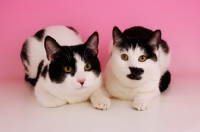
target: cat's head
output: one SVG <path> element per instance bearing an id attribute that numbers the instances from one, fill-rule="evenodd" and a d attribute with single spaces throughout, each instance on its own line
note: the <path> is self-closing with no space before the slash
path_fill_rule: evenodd
<path id="1" fill-rule="evenodd" d="M 151 76 L 153 75 L 149 73 L 153 73 L 156 69 L 158 57 L 157 54 L 159 46 L 159 43 L 161 39 L 161 31 L 157 30 L 153 32 L 147 37 L 142 36 L 134 38 L 136 37 L 131 38 L 131 34 L 129 34 L 130 36 L 124 35 L 116 26 L 115 28 L 114 26 L 112 35 L 113 37 L 113 45 L 111 51 L 111 61 L 112 66 L 111 66 L 113 71 L 116 76 L 127 78 L 130 80 L 140 80 L 144 78 L 149 75 Z"/>
<path id="2" fill-rule="evenodd" d="M 98 44 L 99 40 L 98 33 L 94 32 L 88 39 L 84 44 L 77 45 L 73 46 L 60 46 L 52 37 L 48 36 L 45 39 L 45 45 L 46 53 L 47 57 L 50 62 L 47 74 L 49 74 L 49 77 L 52 82 L 56 84 L 60 84 L 65 88 L 67 93 L 73 92 L 78 90 L 81 91 L 88 89 L 98 84 L 101 79 L 101 72 L 100 63 L 97 56 L 98 54 Z"/>

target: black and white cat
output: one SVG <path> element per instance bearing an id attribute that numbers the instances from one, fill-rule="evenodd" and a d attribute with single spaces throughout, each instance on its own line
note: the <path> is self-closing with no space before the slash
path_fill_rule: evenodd
<path id="1" fill-rule="evenodd" d="M 69 103 L 73 103 L 85 101 L 91 99 L 93 106 L 99 109 L 105 109 L 110 106 L 110 101 L 107 97 L 103 96 L 99 96 L 98 93 L 101 92 L 100 88 L 102 84 L 101 70 L 100 63 L 97 56 L 98 54 L 98 44 L 99 40 L 98 33 L 94 32 L 88 39 L 85 43 L 83 43 L 78 33 L 75 29 L 71 27 L 61 26 L 51 26 L 37 32 L 35 35 L 27 39 L 23 45 L 21 52 L 21 59 L 23 64 L 25 68 L 25 80 L 30 82 L 34 87 L 35 95 L 39 102 L 45 107 L 55 107 L 63 105 Z"/>
<path id="2" fill-rule="evenodd" d="M 143 110 L 147 109 L 152 98 L 158 95 L 165 90 L 166 90 L 170 82 L 170 74 L 168 68 L 170 61 L 170 53 L 169 48 L 165 41 L 161 39 L 161 30 L 152 31 L 148 29 L 139 26 L 137 27 L 133 27 L 126 30 L 123 33 L 116 27 L 113 28 L 113 43 L 110 49 L 111 55 L 109 60 L 107 66 L 105 73 L 105 86 L 107 90 L 111 97 L 114 97 L 120 99 L 133 101 L 132 105 L 135 109 L 139 110 Z"/>

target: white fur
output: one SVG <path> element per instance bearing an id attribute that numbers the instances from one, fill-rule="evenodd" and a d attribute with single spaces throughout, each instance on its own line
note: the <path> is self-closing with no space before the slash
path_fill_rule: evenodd
<path id="1" fill-rule="evenodd" d="M 142 50 L 138 47 L 136 47 L 134 51 L 131 49 L 122 52 L 117 49 L 118 48 L 112 47 L 111 46 L 110 50 L 112 54 L 108 62 L 107 67 L 105 71 L 105 85 L 107 90 L 111 97 L 113 97 L 125 100 L 129 100 L 133 101 L 132 107 L 138 110 L 144 110 L 148 108 L 150 100 L 156 96 L 160 94 L 159 87 L 159 85 L 160 77 L 166 72 L 170 62 L 170 54 L 166 54 L 163 52 L 161 46 L 156 52 L 156 54 L 158 58 L 157 62 L 148 59 L 144 62 L 139 62 L 138 60 L 139 56 L 144 55 L 144 51 Z M 130 73 L 129 67 L 136 67 L 143 68 L 144 70 L 144 74 L 142 74 L 142 79 L 140 80 L 131 80 L 127 78 L 127 74 L 131 74 Z M 128 61 L 126 61 L 122 60 L 120 56 L 125 53 L 129 56 L 129 57 Z"/>
<path id="2" fill-rule="evenodd" d="M 91 72 L 85 72 L 84 70 L 85 62 L 82 61 L 79 55 L 74 55 L 77 62 L 77 70 L 74 77 L 69 74 L 63 82 L 58 84 L 51 81 L 48 73 L 45 78 L 40 77 L 35 87 L 35 93 L 36 97 L 41 104 L 45 107 L 55 107 L 63 105 L 69 103 L 75 103 L 85 101 L 91 98 L 91 101 L 94 106 L 99 109 L 107 109 L 107 104 L 109 107 L 110 101 L 106 96 L 98 96 L 98 93 L 101 92 L 102 80 L 101 73 L 98 78 Z M 27 75 L 31 78 L 35 78 L 37 73 L 38 65 L 44 59 L 44 66 L 50 63 L 46 56 L 46 52 L 44 46 L 44 37 L 42 41 L 38 41 L 35 37 L 30 37 L 27 41 L 29 46 L 28 47 L 29 64 L 25 61 L 23 62 L 28 69 Z M 64 26 L 52 26 L 45 29 L 45 36 L 50 36 L 54 38 L 61 46 L 65 45 L 69 46 L 71 45 L 75 45 L 83 43 L 81 40 L 80 36 L 73 31 Z M 83 87 L 77 80 L 85 80 Z M 102 106 L 98 106 L 99 103 Z"/>
<path id="3" fill-rule="evenodd" d="M 28 52 L 29 56 L 31 56 L 29 59 L 30 65 L 27 64 L 27 62 L 24 63 L 26 67 L 28 67 L 29 70 L 27 74 L 28 74 L 30 78 L 35 78 L 37 74 L 38 65 L 42 59 L 43 61 L 44 59 L 44 64 L 48 64 L 48 60 L 46 56 L 46 52 L 44 46 L 44 39 L 46 36 L 50 36 L 54 38 L 61 46 L 66 45 L 70 46 L 71 45 L 75 45 L 83 43 L 80 37 L 80 36 L 73 31 L 64 26 L 50 26 L 52 27 L 45 28 L 45 33 L 43 38 L 42 41 L 40 41 L 33 36 L 28 39 L 27 39 L 29 50 L 28 48 Z"/>

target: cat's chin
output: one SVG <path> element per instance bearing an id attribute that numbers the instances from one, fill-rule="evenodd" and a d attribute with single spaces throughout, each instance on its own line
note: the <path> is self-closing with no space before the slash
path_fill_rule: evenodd
<path id="1" fill-rule="evenodd" d="M 132 74 L 130 74 L 126 76 L 128 77 L 128 78 L 132 80 L 141 80 L 143 78 L 140 76 L 135 76 Z"/>
<path id="2" fill-rule="evenodd" d="M 83 86 L 80 87 L 76 88 L 76 90 L 85 90 L 87 88 Z"/>

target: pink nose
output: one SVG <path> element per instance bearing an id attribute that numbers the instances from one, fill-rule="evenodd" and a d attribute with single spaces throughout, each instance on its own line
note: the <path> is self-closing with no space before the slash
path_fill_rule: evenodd
<path id="1" fill-rule="evenodd" d="M 79 82 L 82 86 L 84 84 L 85 80 L 86 79 L 78 79 L 77 82 Z"/>

